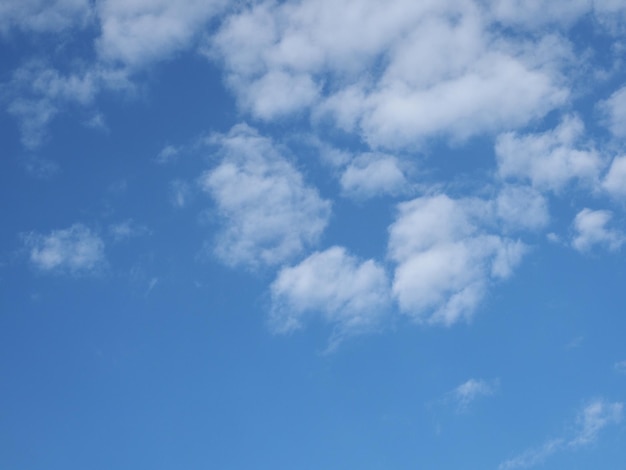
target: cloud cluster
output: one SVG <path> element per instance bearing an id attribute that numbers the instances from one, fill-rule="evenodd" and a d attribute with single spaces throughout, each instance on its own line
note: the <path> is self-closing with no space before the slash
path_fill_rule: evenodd
<path id="1" fill-rule="evenodd" d="M 492 281 L 508 277 L 526 251 L 525 245 L 519 241 L 488 232 L 484 228 L 493 218 L 493 206 L 487 201 L 476 199 L 452 199 L 444 194 L 417 198 L 399 205 L 397 218 L 389 230 L 388 256 L 396 265 L 392 288 L 401 311 L 417 321 L 450 325 L 462 319 L 469 319 Z"/>
<path id="2" fill-rule="evenodd" d="M 46 235 L 31 233 L 25 236 L 25 244 L 29 251 L 30 262 L 41 271 L 64 273 L 76 275 L 94 273 L 103 267 L 105 262 L 104 242 L 98 235 L 82 224 L 77 223 L 66 229 L 55 230 Z"/>
<path id="3" fill-rule="evenodd" d="M 366 332 L 379 325 L 381 320 L 389 313 L 390 304 L 388 279 L 384 268 L 372 260 L 362 261 L 348 253 L 345 248 L 336 246 L 323 251 L 314 253 L 295 266 L 282 268 L 271 287 L 272 304 L 271 323 L 276 332 L 284 333 L 292 331 L 301 327 L 306 317 L 318 313 L 328 322 L 336 326 L 336 335 L 342 335 Z"/>
<path id="4" fill-rule="evenodd" d="M 571 57 L 569 46 L 562 40 L 551 36 L 520 44 L 509 41 L 490 27 L 491 17 L 479 3 L 471 1 L 421 1 L 395 0 L 388 2 L 341 0 L 305 0 L 297 3 L 262 1 L 228 17 L 210 43 L 208 55 L 221 60 L 225 67 L 228 81 L 243 108 L 259 119 L 274 119 L 304 110 L 310 111 L 314 119 L 329 119 L 344 130 L 356 131 L 373 147 L 396 148 L 418 144 L 428 137 L 447 135 L 457 139 L 522 125 L 564 103 L 569 94 L 559 71 L 546 65 L 551 62 L 567 62 Z"/>
<path id="5" fill-rule="evenodd" d="M 582 408 L 578 414 L 574 435 L 549 440 L 539 447 L 530 449 L 519 455 L 500 464 L 498 470 L 510 470 L 528 468 L 544 463 L 549 457 L 558 452 L 573 450 L 589 445 L 597 440 L 601 431 L 610 425 L 619 423 L 622 419 L 624 405 L 620 402 L 610 402 L 598 398 Z"/>
<path id="6" fill-rule="evenodd" d="M 255 268 L 265 265 L 276 265 L 287 261 L 307 247 L 316 243 L 327 224 L 331 211 L 331 203 L 321 198 L 316 189 L 306 184 L 302 175 L 297 169 L 280 151 L 270 139 L 261 136 L 249 126 L 242 124 L 236 126 L 226 135 L 215 135 L 212 142 L 219 147 L 217 154 L 221 157 L 220 165 L 202 175 L 201 182 L 202 188 L 211 195 L 223 220 L 223 226 L 216 239 L 215 254 L 228 265 Z"/>
<path id="7" fill-rule="evenodd" d="M 605 210 L 593 210 L 585 208 L 576 215 L 573 225 L 575 232 L 572 242 L 572 246 L 577 250 L 582 252 L 590 250 L 593 246 L 598 245 L 604 246 L 613 251 L 619 249 L 626 240 L 626 235 L 617 230 L 607 228 L 606 226 L 612 218 L 612 212 Z"/>

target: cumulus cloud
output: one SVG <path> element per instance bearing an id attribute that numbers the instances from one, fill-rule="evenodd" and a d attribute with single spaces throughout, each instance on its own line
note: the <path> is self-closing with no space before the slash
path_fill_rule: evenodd
<path id="1" fill-rule="evenodd" d="M 496 392 L 498 385 L 498 381 L 488 381 L 481 379 L 469 379 L 451 391 L 448 395 L 456 404 L 459 411 L 463 411 L 467 410 L 471 403 L 480 398 L 490 396 Z"/>
<path id="2" fill-rule="evenodd" d="M 246 125 L 236 125 L 227 135 L 216 135 L 213 140 L 219 147 L 220 163 L 217 167 L 205 173 L 201 179 L 202 188 L 211 195 L 223 220 L 223 226 L 216 240 L 215 253 L 222 261 L 231 266 L 246 266 L 254 268 L 263 265 L 273 265 L 287 261 L 306 247 L 316 243 L 327 224 L 332 204 L 320 197 L 317 190 L 307 185 L 302 175 L 271 140 L 262 136 L 255 130 Z"/>
<path id="3" fill-rule="evenodd" d="M 297 265 L 281 269 L 271 288 L 272 305 L 271 316 L 271 323 L 275 331 L 282 333 L 290 332 L 301 327 L 307 318 L 318 315 L 325 321 L 336 327 L 336 336 L 341 336 L 369 331 L 380 324 L 381 320 L 389 313 L 390 300 L 388 279 L 384 268 L 372 260 L 362 261 L 351 255 L 342 247 L 335 246 L 321 252 L 315 252 Z"/>
<path id="4" fill-rule="evenodd" d="M 102 61 L 127 67 L 136 68 L 167 57 L 189 46 L 190 42 L 199 34 L 208 21 L 222 9 L 226 2 L 222 0 L 180 0 L 174 3 L 167 0 L 104 0 L 97 3 L 97 13 L 100 21 L 101 33 L 96 42 L 96 48 Z"/>
<path id="5" fill-rule="evenodd" d="M 623 411 L 623 404 L 619 402 L 612 403 L 602 399 L 597 399 L 582 408 L 578 414 L 574 435 L 549 440 L 539 447 L 530 449 L 519 455 L 500 464 L 498 470 L 510 470 L 528 468 L 544 463 L 547 458 L 558 452 L 578 449 L 589 445 L 597 440 L 601 431 L 608 426 L 621 422 Z"/>
<path id="6" fill-rule="evenodd" d="M 437 195 L 418 198 L 399 205 L 397 219 L 389 229 L 388 257 L 396 263 L 392 289 L 401 311 L 418 321 L 450 325 L 462 319 L 469 319 L 484 296 L 489 285 L 494 280 L 508 278 L 526 251 L 525 245 L 519 241 L 488 233 L 483 227 L 494 219 L 492 205 L 486 201 L 475 199 L 452 199 L 445 195 Z"/>
<path id="7" fill-rule="evenodd" d="M 522 135 L 514 132 L 505 133 L 498 137 L 495 148 L 498 161 L 498 173 L 501 178 L 527 181 L 539 189 L 558 191 L 574 180 L 590 185 L 594 185 L 604 164 L 598 152 L 589 144 L 582 141 L 584 134 L 584 126 L 579 117 L 570 115 L 565 117 L 556 128 L 543 133 Z"/>
<path id="8" fill-rule="evenodd" d="M 499 21 L 506 24 L 528 27 L 533 29 L 556 24 L 566 26 L 570 25 L 592 10 L 592 0 L 493 0 L 490 4 L 491 14 Z"/>
<path id="9" fill-rule="evenodd" d="M 28 249 L 31 263 L 40 270 L 46 272 L 57 272 L 75 274 L 86 274 L 95 272 L 105 264 L 104 243 L 98 235 L 82 224 L 77 223 L 66 229 L 55 230 L 46 235 L 31 233 L 25 236 L 25 244 Z"/>
<path id="10" fill-rule="evenodd" d="M 607 126 L 613 135 L 618 138 L 626 138 L 626 85 L 615 92 L 606 100 L 600 103 L 600 108 L 605 116 Z"/>
<path id="11" fill-rule="evenodd" d="M 613 196 L 617 198 L 622 198 L 626 197 L 626 156 L 618 156 L 612 162 L 610 168 L 602 183 L 603 188 Z"/>
<path id="12" fill-rule="evenodd" d="M 223 62 L 228 82 L 243 108 L 260 118 L 269 119 L 300 111 L 310 111 L 316 120 L 328 118 L 344 129 L 358 132 L 373 147 L 397 148 L 418 144 L 426 138 L 444 135 L 460 140 L 483 132 L 496 131 L 525 124 L 566 101 L 568 92 L 558 67 L 548 67 L 547 63 L 568 61 L 572 57 L 568 47 L 555 47 L 555 38 L 540 38 L 521 45 L 513 43 L 490 27 L 491 17 L 474 1 L 421 1 L 395 0 L 388 2 L 341 0 L 305 0 L 297 3 L 261 1 L 228 17 L 207 47 L 207 55 Z"/>
<path id="13" fill-rule="evenodd" d="M 343 194 L 356 199 L 362 200 L 381 195 L 397 195 L 408 189 L 408 184 L 398 159 L 390 155 L 367 153 L 354 158 L 341 174 L 340 182 Z"/>
<path id="14" fill-rule="evenodd" d="M 575 234 L 572 240 L 572 246 L 577 250 L 583 252 L 589 250 L 596 245 L 604 246 L 610 250 L 618 250 L 626 240 L 626 236 L 621 232 L 617 230 L 607 228 L 606 226 L 612 218 L 612 212 L 605 210 L 593 210 L 585 208 L 577 214 L 573 223 Z"/>

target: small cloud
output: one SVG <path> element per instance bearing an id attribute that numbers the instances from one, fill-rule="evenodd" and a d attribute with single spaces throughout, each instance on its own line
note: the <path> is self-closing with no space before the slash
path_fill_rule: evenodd
<path id="1" fill-rule="evenodd" d="M 103 114 L 98 112 L 90 118 L 84 122 L 84 125 L 89 128 L 105 132 L 110 131 L 105 121 Z"/>
<path id="2" fill-rule="evenodd" d="M 148 228 L 142 225 L 135 223 L 131 218 L 125 221 L 120 223 L 110 225 L 108 231 L 115 241 L 119 241 L 148 234 L 150 232 Z"/>
<path id="3" fill-rule="evenodd" d="M 61 170 L 59 164 L 52 160 L 35 156 L 28 156 L 24 161 L 24 167 L 31 176 L 41 179 L 49 179 L 59 174 Z"/>
<path id="4" fill-rule="evenodd" d="M 29 251 L 30 261 L 35 267 L 44 272 L 55 272 L 75 274 L 86 274 L 95 272 L 105 264 L 104 243 L 100 237 L 82 224 L 78 223 L 66 229 L 52 231 L 47 235 L 34 233 L 27 234 L 24 238 L 25 244 Z"/>
<path id="5" fill-rule="evenodd" d="M 170 203 L 176 208 L 181 209 L 185 207 L 189 202 L 191 200 L 192 194 L 191 186 L 187 182 L 177 179 L 170 183 L 169 195 Z"/>
<path id="6" fill-rule="evenodd" d="M 336 246 L 321 252 L 316 252 L 295 266 L 282 268 L 271 287 L 272 305 L 271 320 L 272 326 L 277 333 L 288 333 L 301 327 L 307 317 L 319 315 L 327 322 L 335 326 L 335 343 L 344 336 L 367 332 L 378 326 L 388 312 L 390 300 L 389 283 L 384 268 L 372 260 L 362 261 L 346 252 L 344 248 Z"/>
<path id="7" fill-rule="evenodd" d="M 460 385 L 448 394 L 449 398 L 455 402 L 459 411 L 466 411 L 471 404 L 477 399 L 493 395 L 496 391 L 499 384 L 498 380 L 488 381 L 480 379 L 469 379 L 469 380 Z"/>
<path id="8" fill-rule="evenodd" d="M 157 155 L 155 159 L 157 163 L 162 164 L 172 163 L 177 159 L 181 152 L 181 148 L 170 145 L 165 146 Z"/>
<path id="9" fill-rule="evenodd" d="M 398 159 L 390 155 L 367 153 L 356 158 L 347 166 L 342 175 L 340 181 L 343 193 L 347 196 L 355 199 L 362 200 L 381 195 L 397 195 L 407 190 L 408 184 L 404 174 L 400 166 Z"/>
<path id="10" fill-rule="evenodd" d="M 621 361 L 614 364 L 614 368 L 616 372 L 623 374 L 626 374 L 626 360 L 622 361 Z"/>
<path id="11" fill-rule="evenodd" d="M 625 235 L 621 232 L 616 230 L 605 228 L 613 215 L 611 211 L 603 210 L 593 210 L 586 208 L 577 213 L 573 224 L 575 232 L 572 242 L 572 246 L 577 250 L 581 252 L 589 251 L 594 245 L 602 245 L 612 251 L 619 249 L 626 239 Z"/>

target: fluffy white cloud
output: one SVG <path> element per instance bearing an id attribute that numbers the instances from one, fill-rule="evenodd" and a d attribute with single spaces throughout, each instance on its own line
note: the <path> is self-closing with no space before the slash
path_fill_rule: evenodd
<path id="1" fill-rule="evenodd" d="M 623 404 L 619 402 L 611 403 L 605 400 L 599 399 L 589 403 L 578 413 L 576 429 L 574 435 L 549 440 L 540 447 L 528 450 L 521 454 L 500 464 L 498 470 L 510 470 L 528 468 L 541 464 L 549 457 L 558 452 L 580 448 L 595 442 L 603 429 L 612 424 L 616 424 L 621 421 L 623 413 Z"/>
<path id="2" fill-rule="evenodd" d="M 492 395 L 496 392 L 498 381 L 488 381 L 481 379 L 469 379 L 450 392 L 449 395 L 455 402 L 459 410 L 462 411 L 466 410 L 472 402 L 479 398 Z"/>
<path id="3" fill-rule="evenodd" d="M 389 312 L 389 283 L 384 269 L 372 260 L 362 261 L 346 252 L 344 248 L 336 246 L 321 252 L 316 252 L 295 266 L 283 268 L 271 286 L 272 303 L 271 322 L 275 331 L 282 333 L 289 332 L 301 327 L 306 318 L 318 314 L 326 321 L 336 326 L 336 335 L 354 334 L 372 330 Z"/>
<path id="4" fill-rule="evenodd" d="M 353 159 L 343 172 L 340 180 L 342 192 L 349 197 L 357 199 L 365 199 L 383 194 L 397 195 L 408 189 L 408 183 L 402 170 L 401 165 L 397 158 L 390 155 L 369 153 L 365 153 Z"/>
<path id="5" fill-rule="evenodd" d="M 66 229 L 56 230 L 47 235 L 31 233 L 25 237 L 25 243 L 29 251 L 30 260 L 34 266 L 43 271 L 50 272 L 62 272 L 74 274 L 82 274 L 96 271 L 105 264 L 104 243 L 98 235 L 82 224 L 75 224 Z"/>
<path id="6" fill-rule="evenodd" d="M 215 136 L 213 142 L 220 146 L 219 154 L 223 159 L 218 166 L 204 174 L 201 180 L 202 188 L 212 196 L 224 221 L 224 225 L 217 237 L 215 253 L 225 263 L 232 266 L 242 265 L 254 267 L 281 263 L 300 253 L 305 247 L 315 243 L 326 226 L 331 210 L 331 203 L 320 198 L 316 189 L 306 185 L 301 174 L 280 152 L 270 139 L 261 136 L 253 129 L 246 125 L 237 125 L 226 135 Z"/>
<path id="7" fill-rule="evenodd" d="M 538 189 L 559 191 L 574 179 L 592 186 L 596 183 L 600 172 L 605 163 L 595 149 L 582 141 L 584 134 L 584 126 L 581 120 L 575 116 L 566 116 L 556 129 L 537 134 L 520 135 L 512 132 L 506 133 L 498 137 L 496 144 L 496 152 L 498 160 L 498 172 L 501 177 L 507 179 L 517 179 L 528 181 Z"/>
<path id="8" fill-rule="evenodd" d="M 626 138 L 626 86 L 625 86 L 614 92 L 607 100 L 601 102 L 599 106 L 605 116 L 608 128 L 615 137 L 622 138 Z"/>
<path id="9" fill-rule="evenodd" d="M 85 25 L 92 15 L 91 0 L 3 0 L 0 4 L 0 33 L 7 34 L 14 28 L 27 32 L 46 33 L 56 33 L 75 26 L 81 27 Z"/>
<path id="10" fill-rule="evenodd" d="M 189 46 L 190 42 L 199 34 L 208 21 L 222 9 L 225 4 L 224 0 L 180 0 L 175 3 L 167 0 L 102 0 L 97 3 L 97 11 L 100 22 L 101 34 L 95 44 L 102 60 L 130 67 L 136 67 L 165 58 Z"/>
<path id="11" fill-rule="evenodd" d="M 612 229 L 608 229 L 606 226 L 612 217 L 612 212 L 604 210 L 592 210 L 585 208 L 577 214 L 573 223 L 575 234 L 572 240 L 572 246 L 577 250 L 582 252 L 587 251 L 596 245 L 602 245 L 606 247 L 610 250 L 617 250 L 626 241 L 626 237 L 622 232 Z"/>
<path id="12" fill-rule="evenodd" d="M 607 174 L 602 183 L 603 188 L 615 197 L 623 198 L 626 197 L 626 156 L 622 156 L 614 158 Z"/>
<path id="13" fill-rule="evenodd" d="M 450 325 L 462 319 L 468 319 L 483 297 L 491 281 L 508 277 L 519 262 L 526 250 L 525 245 L 518 241 L 487 233 L 482 227 L 493 220 L 493 207 L 489 202 L 475 199 L 454 200 L 444 195 L 417 198 L 399 205 L 397 220 L 391 225 L 388 249 L 388 256 L 397 264 L 392 289 L 402 311 L 416 320 Z"/>
<path id="14" fill-rule="evenodd" d="M 515 45 L 504 36 L 498 36 L 489 23 L 492 19 L 479 4 L 470 0 L 425 1 L 393 0 L 389 2 L 342 0 L 305 0 L 295 3 L 276 3 L 268 0 L 259 2 L 232 15 L 223 24 L 208 46 L 208 55 L 224 62 L 228 82 L 237 95 L 241 106 L 261 118 L 268 119 L 303 110 L 311 110 L 316 119 L 330 118 L 341 127 L 359 132 L 373 146 L 392 148 L 414 145 L 431 136 L 448 135 L 456 139 L 524 124 L 564 102 L 569 96 L 558 68 L 545 65 L 571 59 L 568 45 L 551 37 Z"/>

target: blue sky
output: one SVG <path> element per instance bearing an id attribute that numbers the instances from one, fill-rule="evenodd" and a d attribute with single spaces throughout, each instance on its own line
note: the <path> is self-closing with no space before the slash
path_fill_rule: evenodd
<path id="1" fill-rule="evenodd" d="M 6 0 L 0 4 L 0 131 L 1 135 L 0 184 L 0 467 L 10 469 L 368 469 L 622 469 L 626 461 L 624 405 L 626 398 L 626 263 L 626 3 L 613 0 L 389 0 L 224 1 L 220 0 Z"/>

